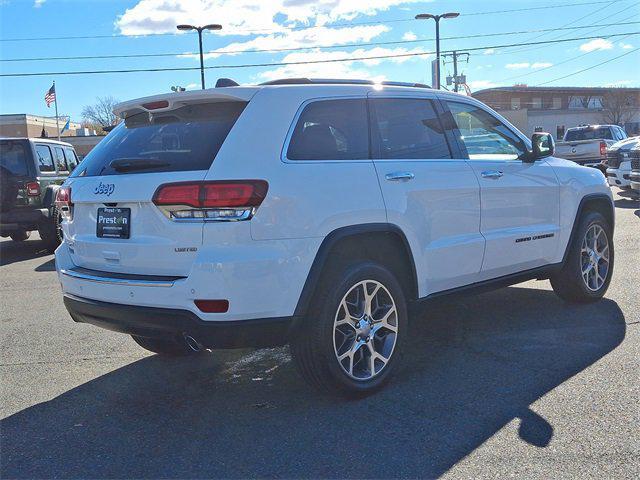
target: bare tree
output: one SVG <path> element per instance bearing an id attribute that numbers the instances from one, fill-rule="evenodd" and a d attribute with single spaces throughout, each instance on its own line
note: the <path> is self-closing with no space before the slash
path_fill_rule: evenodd
<path id="1" fill-rule="evenodd" d="M 83 108 L 82 112 L 82 116 L 85 122 L 86 123 L 102 127 L 106 127 L 116 125 L 120 120 L 117 116 L 113 114 L 113 108 L 119 102 L 115 98 L 111 96 L 105 97 L 97 97 L 95 105 L 88 105 Z"/>
<path id="2" fill-rule="evenodd" d="M 611 88 L 611 90 L 604 94 L 602 99 L 603 113 L 604 120 L 608 123 L 622 126 L 626 123 L 630 121 L 637 109 L 637 105 L 638 99 L 628 89 L 620 88 Z"/>

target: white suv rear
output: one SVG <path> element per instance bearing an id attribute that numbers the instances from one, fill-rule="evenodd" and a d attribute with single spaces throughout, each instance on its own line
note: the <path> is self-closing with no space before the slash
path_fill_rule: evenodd
<path id="1" fill-rule="evenodd" d="M 132 335 L 141 346 L 158 353 L 188 355 L 204 349 L 291 344 L 293 356 L 305 377 L 316 385 L 351 393 L 372 391 L 383 384 L 395 368 L 407 334 L 407 304 L 463 289 L 497 287 L 533 278 L 550 278 L 557 293 L 566 300 L 589 301 L 603 297 L 613 270 L 613 203 L 601 172 L 553 157 L 553 138 L 535 133 L 533 144 L 495 112 L 473 99 L 420 86 L 298 79 L 155 96 L 120 104 L 115 112 L 125 119 L 84 160 L 58 194 L 57 205 L 64 213 L 64 243 L 55 253 L 65 304 L 73 319 Z"/>

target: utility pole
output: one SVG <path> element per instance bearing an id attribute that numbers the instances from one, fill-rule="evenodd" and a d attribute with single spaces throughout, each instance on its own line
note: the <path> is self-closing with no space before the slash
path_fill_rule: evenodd
<path id="1" fill-rule="evenodd" d="M 55 108 L 56 124 L 56 128 L 58 141 L 60 141 L 60 137 L 61 137 L 60 133 L 59 122 L 58 112 L 57 97 L 57 91 L 55 94 L 54 101 Z M 55 92 L 55 79 L 53 82 L 54 92 Z"/>
<path id="2" fill-rule="evenodd" d="M 458 75 L 458 61 L 459 57 L 466 56 L 466 60 L 468 61 L 470 53 L 466 52 L 462 52 L 454 51 L 450 54 L 445 54 L 441 55 L 445 58 L 448 57 L 452 57 L 453 69 L 453 78 L 447 76 L 447 84 L 450 85 L 453 83 L 455 92 L 459 92 L 459 85 L 466 83 L 466 79 L 464 75 Z"/>

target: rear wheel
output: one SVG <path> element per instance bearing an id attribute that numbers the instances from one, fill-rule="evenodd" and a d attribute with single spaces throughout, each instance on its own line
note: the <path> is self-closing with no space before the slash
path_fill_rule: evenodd
<path id="1" fill-rule="evenodd" d="M 565 264 L 560 272 L 551 278 L 551 284 L 556 294 L 567 302 L 584 303 L 596 301 L 603 297 L 610 283 L 613 271 L 614 253 L 612 234 L 610 226 L 604 217 L 599 212 L 588 212 L 581 219 L 574 239 L 569 248 L 568 257 Z"/>
<path id="2" fill-rule="evenodd" d="M 380 388 L 389 378 L 399 364 L 408 324 L 406 302 L 402 288 L 393 274 L 384 266 L 369 262 L 359 262 L 330 272 L 319 287 L 319 293 L 312 303 L 311 313 L 298 328 L 291 345 L 292 354 L 299 370 L 309 383 L 324 390 L 335 391 L 349 395 L 368 394 Z"/>
<path id="3" fill-rule="evenodd" d="M 188 356 L 200 353 L 190 348 L 186 341 L 181 341 L 169 339 L 164 339 L 145 337 L 135 335 L 131 335 L 134 341 L 140 346 L 145 349 L 158 354 L 170 356 Z"/>
<path id="4" fill-rule="evenodd" d="M 10 237 L 13 241 L 17 242 L 21 242 L 27 240 L 30 236 L 30 232 L 28 231 L 22 230 L 14 233 L 10 235 Z"/>
<path id="5" fill-rule="evenodd" d="M 53 207 L 51 212 L 51 216 L 45 223 L 41 225 L 38 231 L 41 238 L 45 244 L 46 248 L 52 253 L 59 246 L 63 239 L 62 226 L 61 227 L 62 219 L 61 214 L 57 208 Z"/>

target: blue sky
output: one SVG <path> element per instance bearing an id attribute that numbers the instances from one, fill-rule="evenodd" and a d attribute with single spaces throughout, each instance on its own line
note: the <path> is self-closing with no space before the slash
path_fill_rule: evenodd
<path id="1" fill-rule="evenodd" d="M 460 18 L 441 21 L 442 50 L 474 48 L 467 63 L 460 64 L 471 90 L 519 83 L 564 86 L 640 86 L 640 35 L 606 37 L 618 33 L 640 32 L 640 23 L 620 25 L 625 22 L 640 22 L 640 3 L 636 0 L 599 1 L 567 0 L 561 5 L 551 0 L 487 1 L 329 0 L 0 0 L 0 73 L 57 72 L 124 69 L 198 67 L 198 58 L 187 53 L 197 51 L 197 36 L 173 33 L 177 23 L 222 23 L 224 28 L 219 34 L 205 34 L 204 51 L 223 49 L 229 51 L 330 46 L 334 48 L 208 55 L 206 66 L 310 61 L 409 54 L 434 50 L 434 22 L 412 20 L 416 13 L 461 12 Z M 60 114 L 79 122 L 82 106 L 93 103 L 97 96 L 112 96 L 122 100 L 169 91 L 172 84 L 199 89 L 199 71 L 186 71 L 83 75 L 54 75 L 0 78 L 0 113 L 54 114 L 42 100 L 52 81 L 56 80 Z M 332 63 L 207 70 L 207 85 L 212 86 L 217 77 L 231 77 L 242 83 L 253 83 L 286 76 L 353 77 L 431 83 L 430 56 L 406 56 L 385 59 Z M 5 61 L 19 58 L 149 54 L 166 53 L 171 55 L 145 58 L 26 61 Z M 490 48 L 495 45 L 552 40 L 546 45 L 504 48 Z M 412 41 L 408 43 L 351 47 L 343 45 L 378 42 Z M 503 33 L 586 26 L 580 29 L 511 34 Z M 104 36 L 100 38 L 42 40 L 38 37 Z M 573 73 L 624 54 L 628 55 L 577 75 Z M 559 42 L 573 37 L 599 37 L 588 40 Z M 488 35 L 484 37 L 449 39 L 445 37 L 466 37 L 472 35 Z M 526 8 L 535 10 L 485 13 Z M 616 24 L 611 26 L 588 27 L 599 24 Z M 18 38 L 36 39 L 27 41 L 13 41 Z"/>

